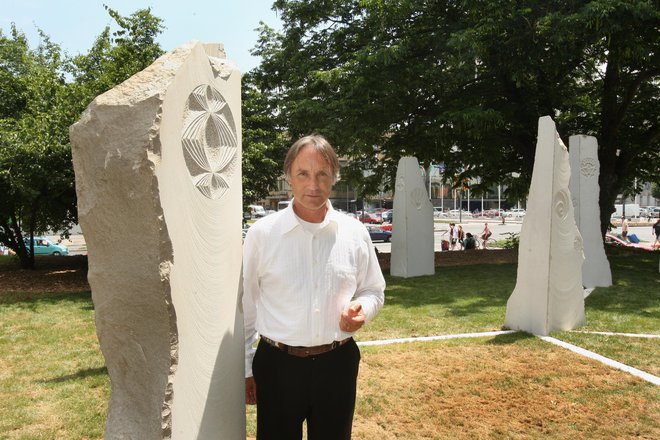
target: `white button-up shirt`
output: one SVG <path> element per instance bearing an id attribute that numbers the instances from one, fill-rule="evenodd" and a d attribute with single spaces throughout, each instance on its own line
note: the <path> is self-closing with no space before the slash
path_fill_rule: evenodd
<path id="1" fill-rule="evenodd" d="M 246 377 L 252 376 L 252 362 L 257 333 L 284 344 L 295 346 L 318 346 L 347 338 L 353 334 L 341 331 L 339 325 L 341 313 L 353 299 L 360 303 L 368 321 L 376 315 L 384 303 L 385 282 L 368 231 L 359 221 L 334 210 L 328 201 L 328 211 L 323 222 L 308 229 L 295 214 L 292 205 L 284 210 L 265 217 L 254 223 L 245 237 L 243 267 L 243 304 L 246 346 Z"/>

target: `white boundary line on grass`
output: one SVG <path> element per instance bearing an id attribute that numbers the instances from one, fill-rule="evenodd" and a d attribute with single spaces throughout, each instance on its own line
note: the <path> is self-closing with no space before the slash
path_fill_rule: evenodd
<path id="1" fill-rule="evenodd" d="M 447 335 L 420 337 L 403 338 L 384 340 L 366 341 L 356 342 L 360 346 L 371 346 L 384 345 L 396 343 L 426 341 L 443 340 L 461 338 L 468 338 L 481 337 L 496 336 L 506 334 L 514 333 L 517 331 L 510 330 L 505 331 L 497 331 L 474 333 L 470 333 Z"/>
<path id="2" fill-rule="evenodd" d="M 547 336 L 537 336 L 541 339 L 592 359 L 596 360 L 614 368 L 621 370 L 650 382 L 656 385 L 660 385 L 660 377 L 658 377 L 638 369 L 629 366 L 593 352 L 557 339 Z"/>
<path id="3" fill-rule="evenodd" d="M 548 336 L 534 335 L 543 340 L 567 349 L 583 356 L 596 360 L 609 366 L 626 372 L 656 385 L 660 385 L 660 378 L 651 374 L 619 362 L 585 349 L 557 339 Z M 504 331 L 497 331 L 473 333 L 420 337 L 401 338 L 385 340 L 361 341 L 356 344 L 360 346 L 375 346 L 399 343 L 426 341 L 443 340 L 463 338 L 470 338 L 496 336 L 514 333 L 518 331 L 510 330 Z M 582 332 L 588 333 L 642 337 L 653 338 L 660 337 L 660 335 L 650 335 L 602 332 Z"/>
<path id="4" fill-rule="evenodd" d="M 645 334 L 623 333 L 608 332 L 594 331 L 587 331 L 573 330 L 572 333 L 595 334 L 599 335 L 616 336 L 634 337 L 645 338 L 660 338 L 660 334 Z"/>

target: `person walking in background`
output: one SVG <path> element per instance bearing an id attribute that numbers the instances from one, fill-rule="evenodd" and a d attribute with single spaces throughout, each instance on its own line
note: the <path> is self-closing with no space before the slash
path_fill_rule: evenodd
<path id="1" fill-rule="evenodd" d="M 655 235 L 655 240 L 653 246 L 653 247 L 660 246 L 660 218 L 659 218 L 652 227 L 653 231 Z"/>
<path id="2" fill-rule="evenodd" d="M 333 148 L 323 136 L 314 135 L 301 138 L 291 146 L 284 162 L 285 175 L 294 195 L 292 203 L 286 208 L 256 221 L 246 233 L 243 256 L 243 303 L 246 348 L 245 397 L 247 404 L 257 404 L 257 440 L 277 439 L 302 440 L 303 422 L 307 420 L 308 440 L 349 440 L 351 436 L 360 352 L 352 336 L 378 313 L 384 302 L 385 281 L 367 230 L 359 221 L 334 210 L 328 198 L 339 173 L 339 163 Z M 258 334 L 260 338 L 257 348 L 253 348 Z"/>
<path id="3" fill-rule="evenodd" d="M 488 239 L 492 234 L 488 226 L 488 222 L 484 223 L 484 228 L 481 232 L 480 237 L 482 239 L 483 245 L 483 249 L 487 249 L 487 241 Z"/>

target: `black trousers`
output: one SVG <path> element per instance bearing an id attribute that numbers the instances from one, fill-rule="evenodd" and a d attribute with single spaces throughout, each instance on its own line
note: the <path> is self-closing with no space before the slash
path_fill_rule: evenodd
<path id="1" fill-rule="evenodd" d="M 309 440 L 350 440 L 356 395 L 356 386 L 360 357 L 359 349 L 352 339 L 345 344 L 327 353 L 303 358 L 290 355 L 262 341 L 259 343 L 253 362 L 253 373 L 257 388 L 257 440 L 302 440 L 302 422 L 307 419 L 307 432 Z"/>

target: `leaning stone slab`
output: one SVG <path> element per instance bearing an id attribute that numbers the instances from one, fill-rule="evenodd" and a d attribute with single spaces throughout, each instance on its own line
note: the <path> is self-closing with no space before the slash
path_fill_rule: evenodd
<path id="1" fill-rule="evenodd" d="M 415 157 L 404 157 L 399 160 L 396 179 L 396 185 L 393 206 L 393 228 L 391 252 L 391 264 L 390 271 L 393 276 L 411 277 L 434 274 L 435 269 L 434 260 L 434 240 L 433 209 L 428 197 L 418 162 Z"/>
<path id="2" fill-rule="evenodd" d="M 557 134 L 553 120 L 547 116 L 539 119 L 538 137 L 532 178 L 526 212 L 521 231 L 516 286 L 507 303 L 505 326 L 515 330 L 521 330 L 540 335 L 546 335 L 555 330 L 568 330 L 585 323 L 581 265 L 583 261 L 582 239 L 575 223 L 569 186 L 570 172 L 568 151 Z"/>
<path id="3" fill-rule="evenodd" d="M 571 169 L 570 190 L 573 200 L 575 219 L 583 240 L 585 259 L 582 269 L 583 286 L 587 288 L 612 286 L 612 281 L 611 269 L 604 250 L 600 226 L 599 187 L 598 183 L 600 166 L 598 156 L 598 145 L 595 137 L 582 135 L 576 135 L 569 138 L 569 157 Z"/>
<path id="4" fill-rule="evenodd" d="M 242 317 L 238 309 L 241 266 L 241 134 L 240 73 L 226 58 L 222 45 L 190 42 L 164 55 L 148 68 L 95 99 L 70 129 L 80 223 L 87 242 L 89 257 L 89 278 L 96 315 L 97 333 L 112 384 L 105 435 L 105 439 L 245 439 Z"/>

